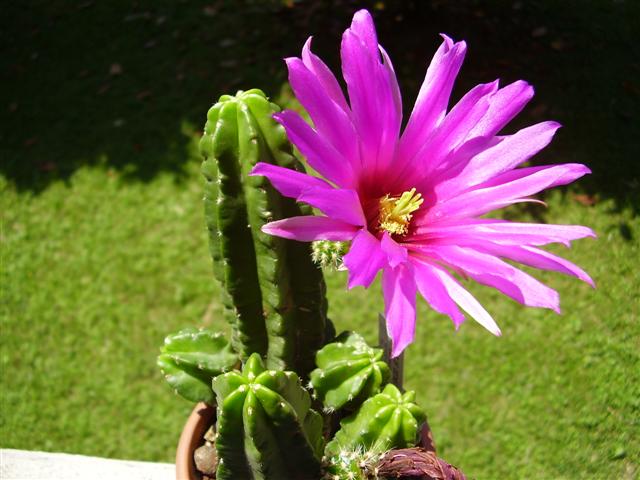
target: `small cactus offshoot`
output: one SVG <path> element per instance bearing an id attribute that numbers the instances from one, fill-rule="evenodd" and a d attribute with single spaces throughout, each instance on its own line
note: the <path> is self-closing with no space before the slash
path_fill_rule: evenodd
<path id="1" fill-rule="evenodd" d="M 404 448 L 416 445 L 420 426 L 426 421 L 426 415 L 422 408 L 414 403 L 415 393 L 411 390 L 403 394 L 392 384 L 388 384 L 383 391 L 364 402 L 358 411 L 340 422 L 341 427 L 326 447 L 325 454 L 330 457 L 337 456 L 344 451 L 352 451 L 358 448 L 362 448 L 381 453 L 393 448 Z"/>
<path id="2" fill-rule="evenodd" d="M 334 270 L 339 270 L 343 268 L 343 257 L 348 251 L 348 242 L 319 240 L 312 242 L 312 260 L 323 268 Z"/>
<path id="3" fill-rule="evenodd" d="M 389 368 L 386 363 L 381 360 L 383 353 L 382 349 L 370 347 L 361 336 L 353 332 L 344 332 L 333 342 L 324 346 L 316 355 L 316 363 L 319 367 L 310 374 L 310 383 L 317 397 L 322 401 L 326 411 L 332 411 L 345 407 L 355 408 L 371 396 L 379 392 L 382 386 L 388 381 L 390 374 Z"/>
<path id="4" fill-rule="evenodd" d="M 322 435 L 322 417 L 310 408 L 311 400 L 296 374 L 290 371 L 266 370 L 259 354 L 252 354 L 240 372 L 234 371 L 216 377 L 213 381 L 213 388 L 217 397 L 218 411 L 216 447 L 218 451 L 219 462 L 217 480 L 262 479 L 316 480 L 321 477 L 320 464 L 324 442 Z"/>
<path id="5" fill-rule="evenodd" d="M 191 401 L 213 404 L 214 397 L 211 387 L 212 378 L 233 368 L 240 361 L 222 334 L 203 329 L 187 328 L 166 337 L 157 361 L 167 381 L 178 394 Z"/>
<path id="6" fill-rule="evenodd" d="M 323 480 L 374 480 L 378 478 L 377 473 L 377 465 L 383 455 L 379 452 L 374 450 L 367 450 L 360 446 L 353 450 L 344 449 L 337 455 L 327 458 L 326 456 L 323 463 L 324 471 Z"/>

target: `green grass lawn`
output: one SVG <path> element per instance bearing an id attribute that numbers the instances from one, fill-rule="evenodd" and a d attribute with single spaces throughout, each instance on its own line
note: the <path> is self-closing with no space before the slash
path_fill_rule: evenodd
<path id="1" fill-rule="evenodd" d="M 192 405 L 172 394 L 157 370 L 154 359 L 166 333 L 187 325 L 222 328 L 206 242 L 196 141 L 207 107 L 224 91 L 257 85 L 276 95 L 285 77 L 280 57 L 296 54 L 307 32 L 330 32 L 318 37 L 319 50 L 334 49 L 351 7 L 336 7 L 335 16 L 302 7 L 291 12 L 249 1 L 241 16 L 225 2 L 195 4 L 160 2 L 136 7 L 83 3 L 69 7 L 57 2 L 29 2 L 10 10 L 4 36 L 3 76 L 14 88 L 1 90 L 0 178 L 2 229 L 0 344 L 0 447 L 171 462 L 179 432 Z M 629 6 L 596 5 L 573 12 L 567 5 L 549 14 L 550 2 L 536 2 L 522 10 L 502 9 L 494 1 L 481 8 L 471 0 L 449 10 L 434 1 L 428 35 L 396 20 L 396 11 L 378 12 L 382 40 L 390 49 L 408 92 L 414 91 L 439 30 L 470 40 L 470 70 L 463 70 L 461 87 L 504 75 L 528 78 L 538 87 L 538 96 L 520 121 L 531 124 L 540 117 L 559 119 L 565 126 L 543 161 L 581 161 L 593 167 L 594 175 L 574 188 L 547 195 L 548 208 L 513 213 L 529 220 L 590 225 L 600 237 L 576 242 L 572 249 L 553 248 L 586 269 L 597 283 L 597 289 L 557 274 L 537 275 L 561 293 L 563 314 L 525 308 L 485 288 L 469 285 L 502 327 L 503 337 L 497 339 L 470 321 L 456 333 L 448 320 L 420 304 L 416 342 L 406 352 L 406 387 L 416 389 L 420 403 L 426 407 L 440 454 L 474 478 L 637 478 L 640 472 L 640 220 L 638 214 L 638 144 L 629 116 L 638 106 L 637 64 L 637 45 L 625 52 L 638 13 Z M 346 292 L 344 273 L 328 274 L 331 317 L 339 329 L 359 329 L 373 343 L 382 302 L 378 286 Z M 416 45 L 421 61 L 411 63 L 412 52 L 402 49 L 430 34 L 428 44 Z M 601 37 L 605 27 L 616 27 L 617 36 Z M 546 34 L 531 36 L 532 28 L 546 27 Z M 589 70 L 586 57 L 592 57 L 599 68 Z M 121 28 L 127 34 L 111 37 L 114 28 Z M 122 73 L 109 73 L 116 62 Z"/>

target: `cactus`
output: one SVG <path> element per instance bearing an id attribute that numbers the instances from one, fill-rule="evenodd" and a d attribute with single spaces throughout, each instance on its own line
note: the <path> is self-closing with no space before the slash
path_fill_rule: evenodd
<path id="1" fill-rule="evenodd" d="M 323 403 L 326 411 L 333 411 L 343 407 L 355 408 L 368 398 L 380 391 L 381 386 L 387 382 L 390 375 L 389 367 L 381 360 L 383 353 L 382 349 L 369 347 L 361 336 L 353 332 L 344 332 L 332 343 L 325 345 L 316 355 L 316 363 L 319 367 L 310 374 L 310 382 L 316 395 Z"/>
<path id="2" fill-rule="evenodd" d="M 260 90 L 250 90 L 233 96 L 225 95 L 210 109 L 200 148 L 204 158 L 202 170 L 205 177 L 205 212 L 209 233 L 211 255 L 214 261 L 214 274 L 223 287 L 223 304 L 227 311 L 225 315 L 232 325 L 232 344 L 244 360 L 254 351 L 266 358 L 268 368 L 294 369 L 305 377 L 312 368 L 314 354 L 324 343 L 327 304 L 322 273 L 312 262 L 310 244 L 287 240 L 262 233 L 261 228 L 268 221 L 311 213 L 306 207 L 299 207 L 294 200 L 282 197 L 264 176 L 247 176 L 258 160 L 303 172 L 303 167 L 293 156 L 283 128 L 273 120 L 272 115 L 280 109 L 270 102 Z"/>
<path id="3" fill-rule="evenodd" d="M 219 460 L 217 475 L 218 480 L 235 479 L 293 479 L 317 480 L 320 476 L 320 459 L 324 441 L 322 435 L 322 419 L 319 414 L 310 408 L 310 397 L 301 385 L 298 376 L 293 372 L 266 370 L 258 353 L 250 355 L 241 372 L 229 372 L 213 379 L 213 389 L 216 394 L 218 406 L 217 440 L 216 444 Z"/>
<path id="4" fill-rule="evenodd" d="M 188 328 L 166 337 L 157 362 L 169 384 L 173 387 L 176 392 L 188 400 L 212 404 L 214 397 L 211 386 L 212 379 L 216 376 L 233 368 L 238 362 L 238 358 L 222 334 L 193 328 Z"/>
<path id="5" fill-rule="evenodd" d="M 420 426 L 426 419 L 426 413 L 414 403 L 415 394 L 412 390 L 403 394 L 392 384 L 388 384 L 382 392 L 364 402 L 358 411 L 341 421 L 341 427 L 335 435 L 332 441 L 327 444 L 325 454 L 330 457 L 338 456 L 345 451 L 352 451 L 359 448 L 376 452 L 383 452 L 390 449 L 411 447 L 416 445 Z"/>

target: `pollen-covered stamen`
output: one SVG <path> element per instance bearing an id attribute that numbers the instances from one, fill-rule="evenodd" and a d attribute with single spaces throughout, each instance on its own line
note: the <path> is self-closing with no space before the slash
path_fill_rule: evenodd
<path id="1" fill-rule="evenodd" d="M 410 190 L 405 192 L 400 196 L 392 196 L 386 195 L 380 199 L 379 204 L 378 229 L 386 231 L 391 234 L 396 235 L 404 235 L 408 233 L 409 227 L 413 212 L 419 209 L 424 201 L 420 193 L 416 193 L 416 188 Z"/>

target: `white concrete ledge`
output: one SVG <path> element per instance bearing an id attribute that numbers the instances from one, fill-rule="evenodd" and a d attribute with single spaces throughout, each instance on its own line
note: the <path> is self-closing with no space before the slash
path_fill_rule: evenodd
<path id="1" fill-rule="evenodd" d="M 175 466 L 171 464 L 109 459 L 61 453 L 53 453 L 7 449 L 0 449 L 0 479 L 5 480 L 84 480 L 88 479 L 95 480 L 171 480 L 175 479 Z"/>

